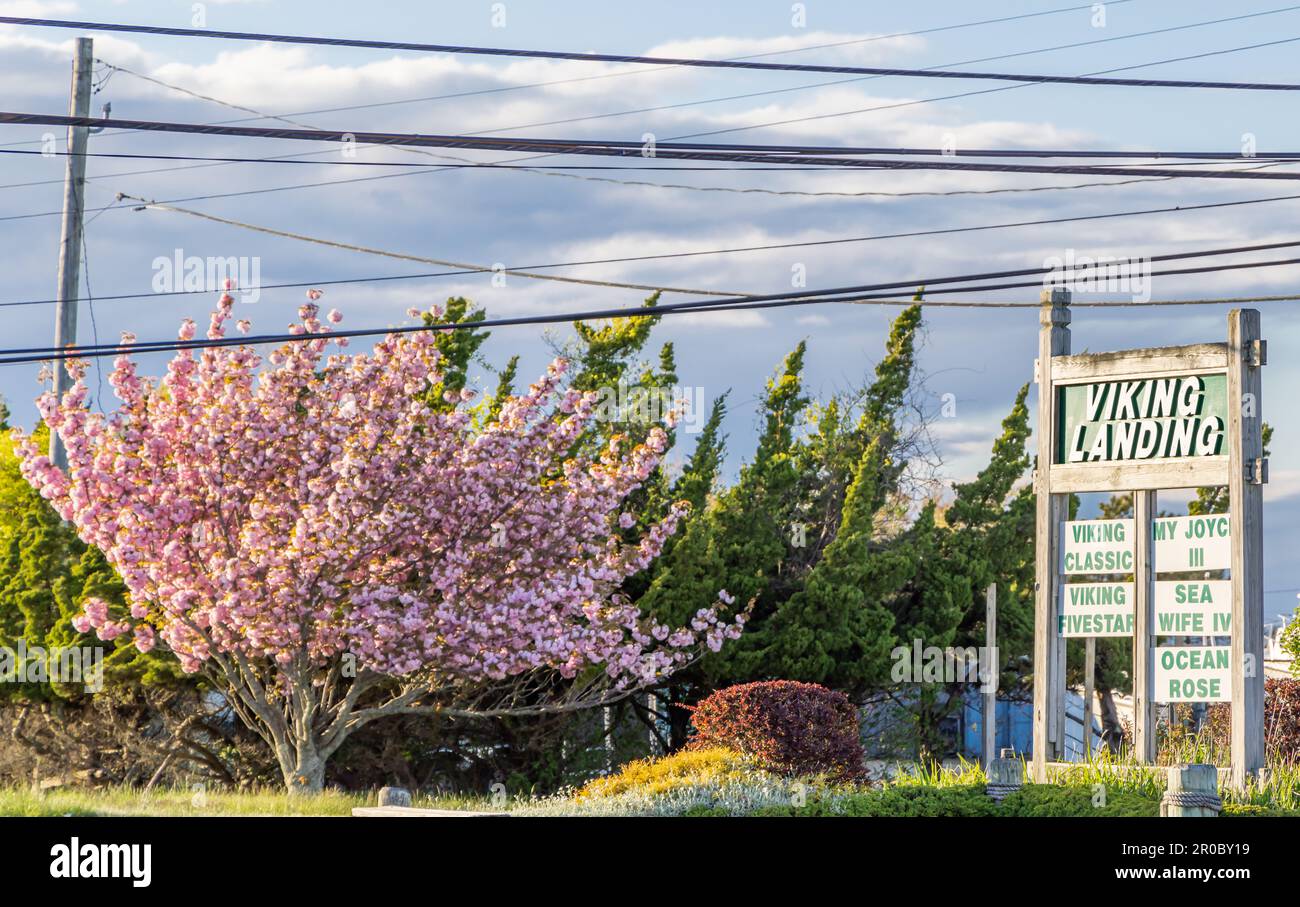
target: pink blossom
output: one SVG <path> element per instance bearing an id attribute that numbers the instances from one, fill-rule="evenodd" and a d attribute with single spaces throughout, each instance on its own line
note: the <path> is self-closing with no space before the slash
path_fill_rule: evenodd
<path id="1" fill-rule="evenodd" d="M 140 653 L 148 653 L 156 646 L 156 637 L 155 632 L 151 626 L 144 624 L 140 624 L 135 627 L 133 632 L 134 638 L 134 644 Z"/>
<path id="2" fill-rule="evenodd" d="M 595 419 L 594 398 L 562 387 L 570 364 L 557 359 L 527 391 L 504 402 L 498 418 L 481 423 L 467 407 L 429 407 L 424 393 L 443 379 L 431 332 L 389 333 L 368 350 L 344 354 L 310 301 L 300 310 L 296 339 L 263 356 L 251 347 L 232 345 L 178 351 L 160 378 L 143 377 L 125 350 L 108 376 L 121 405 L 108 416 L 90 408 L 84 361 L 65 363 L 74 384 L 61 401 L 46 393 L 37 407 L 65 442 L 70 469 L 59 470 L 29 436 L 18 439 L 22 474 L 120 573 L 133 606 L 114 615 L 102 599 L 87 599 L 73 626 L 108 640 L 129 632 L 142 652 L 160 639 L 190 673 L 217 656 L 236 655 L 287 688 L 306 677 L 310 696 L 345 653 L 355 657 L 357 669 L 412 682 L 481 686 L 549 669 L 568 678 L 599 665 L 613 686 L 624 689 L 666 676 L 708 646 L 739 633 L 739 618 L 724 621 L 714 606 L 700 608 L 685 628 L 654 624 L 620 592 L 624 582 L 654 561 L 685 512 L 678 506 L 635 541 L 625 542 L 613 528 L 632 529 L 638 518 L 622 509 L 660 462 L 668 440 L 659 428 L 640 446 L 624 438 L 593 455 L 573 451 Z M 208 326 L 208 337 L 223 337 L 232 317 L 233 299 L 223 294 Z"/>

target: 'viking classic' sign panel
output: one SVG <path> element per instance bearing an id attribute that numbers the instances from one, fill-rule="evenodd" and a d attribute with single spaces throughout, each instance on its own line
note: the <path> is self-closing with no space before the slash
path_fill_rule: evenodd
<path id="1" fill-rule="evenodd" d="M 1056 462 L 1061 464 L 1157 460 L 1161 459 L 1217 456 L 1226 452 L 1227 408 L 1226 374 L 1209 374 L 1058 385 L 1056 416 L 1058 420 Z"/>
<path id="2" fill-rule="evenodd" d="M 1231 700 L 1230 647 L 1224 646 L 1159 646 L 1154 648 L 1155 658 L 1155 692 L 1152 700 L 1158 702 L 1215 702 Z"/>
<path id="3" fill-rule="evenodd" d="M 1062 522 L 1062 572 L 1068 575 L 1092 574 L 1131 573 L 1133 569 L 1134 551 L 1134 521 L 1130 519 L 1068 521 Z"/>
<path id="4" fill-rule="evenodd" d="M 1153 520 L 1153 531 L 1155 554 L 1154 570 L 1158 573 L 1228 569 L 1231 565 L 1230 521 L 1228 514 L 1210 514 L 1196 516 L 1158 517 Z"/>

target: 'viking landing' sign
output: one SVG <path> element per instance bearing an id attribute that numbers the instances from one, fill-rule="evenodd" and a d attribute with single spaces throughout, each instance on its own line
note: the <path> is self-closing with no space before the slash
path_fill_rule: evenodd
<path id="1" fill-rule="evenodd" d="M 1058 386 L 1058 416 L 1062 421 L 1056 463 L 1106 462 L 1213 456 L 1223 453 L 1226 430 L 1226 376 L 1220 374 L 1127 380 Z"/>
<path id="2" fill-rule="evenodd" d="M 1142 762 L 1156 758 L 1156 702 L 1231 702 L 1233 785 L 1239 787 L 1264 764 L 1263 683 L 1262 485 L 1268 480 L 1262 445 L 1261 378 L 1266 356 L 1256 310 L 1235 310 L 1229 315 L 1227 342 L 1070 355 L 1069 291 L 1056 288 L 1045 291 L 1036 371 L 1040 456 L 1035 475 L 1037 547 L 1034 670 L 1034 779 L 1046 781 L 1048 762 L 1068 758 L 1065 707 L 1067 638 L 1084 636 L 1090 665 L 1097 637 L 1133 637 L 1134 751 Z M 1227 513 L 1158 517 L 1160 491 L 1226 486 Z M 1130 496 L 1132 520 L 1069 520 L 1072 496 L 1087 493 Z"/>

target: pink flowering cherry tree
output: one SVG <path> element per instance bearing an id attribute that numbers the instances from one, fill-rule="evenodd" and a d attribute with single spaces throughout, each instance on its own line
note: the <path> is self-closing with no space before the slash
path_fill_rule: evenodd
<path id="1" fill-rule="evenodd" d="M 421 392 L 438 379 L 438 354 L 429 331 L 388 334 L 367 353 L 326 352 L 347 339 L 333 336 L 312 302 L 289 331 L 304 336 L 263 356 L 244 343 L 177 351 L 160 381 L 139 376 L 126 335 L 110 379 L 121 406 L 107 416 L 88 409 L 83 360 L 66 363 L 75 383 L 60 401 L 48 392 L 38 402 L 43 418 L 66 444 L 68 469 L 56 468 L 27 437 L 21 446 L 23 474 L 87 542 L 100 547 L 129 589 L 127 610 L 114 614 L 103 601 L 90 600 L 73 623 L 107 640 L 128 633 L 142 651 L 164 645 L 189 672 L 203 671 L 222 691 L 233 710 L 271 746 L 290 792 L 320 790 L 327 760 L 354 730 L 385 716 L 423 714 L 457 717 L 554 713 L 603 704 L 661 679 L 700 652 L 738 634 L 744 616 L 722 617 L 722 603 L 705 602 L 688 627 L 668 627 L 649 620 L 617 592 L 623 580 L 651 563 L 684 514 L 679 507 L 635 544 L 619 541 L 620 505 L 656 467 L 667 440 L 657 429 L 644 445 L 622 450 L 617 440 L 593 458 L 572 453 L 592 417 L 594 395 L 563 389 L 563 360 L 486 424 L 464 405 L 438 413 L 421 401 Z M 223 294 L 206 334 L 215 341 L 225 337 L 233 300 Z M 187 320 L 178 338 L 192 341 L 196 325 Z"/>

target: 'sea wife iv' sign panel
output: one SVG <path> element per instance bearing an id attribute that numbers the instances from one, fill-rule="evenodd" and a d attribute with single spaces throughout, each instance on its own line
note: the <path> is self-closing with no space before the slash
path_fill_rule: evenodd
<path id="1" fill-rule="evenodd" d="M 1137 461 L 1214 456 L 1226 453 L 1227 405 L 1227 378 L 1223 373 L 1174 377 L 1107 381 L 1056 386 L 1058 431 L 1055 462 L 1062 464 Z"/>

